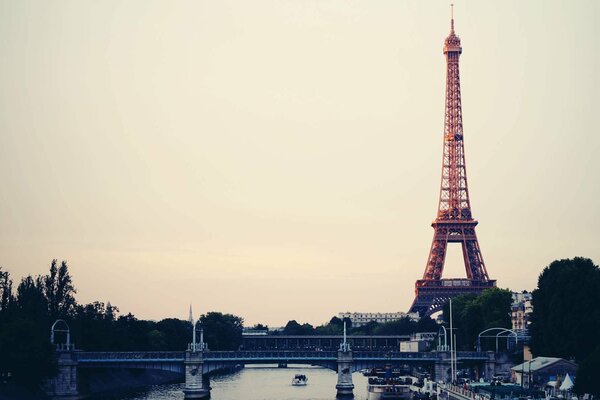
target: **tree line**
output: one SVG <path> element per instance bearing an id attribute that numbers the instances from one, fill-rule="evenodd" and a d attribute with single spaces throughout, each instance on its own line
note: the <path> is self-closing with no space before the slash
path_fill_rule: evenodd
<path id="1" fill-rule="evenodd" d="M 600 374 L 600 343 L 598 339 L 600 330 L 600 268 L 587 258 L 577 257 L 573 259 L 555 260 L 546 267 L 539 276 L 537 288 L 532 292 L 532 321 L 530 329 L 531 339 L 531 349 L 534 355 L 573 359 L 579 364 L 575 384 L 575 391 L 580 394 L 587 393 L 600 396 L 600 386 L 597 381 Z"/>
<path id="2" fill-rule="evenodd" d="M 290 320 L 280 333 L 287 335 L 342 335 L 344 322 L 346 322 L 347 334 L 350 335 L 408 335 L 420 332 L 437 332 L 439 326 L 433 319 L 426 317 L 415 321 L 408 317 L 405 317 L 398 320 L 381 323 L 375 321 L 371 321 L 365 324 L 354 326 L 349 318 L 340 319 L 334 315 L 328 323 L 315 327 L 308 323 L 301 324 L 294 320 Z M 274 335 L 280 332 L 273 332 Z"/>
<path id="3" fill-rule="evenodd" d="M 36 387 L 46 378 L 56 373 L 54 349 L 49 341 L 50 327 L 58 319 L 66 320 L 71 332 L 71 341 L 79 349 L 90 351 L 183 351 L 191 341 L 192 325 L 187 321 L 174 318 L 167 318 L 157 321 L 138 319 L 132 313 L 120 314 L 119 308 L 109 303 L 97 301 L 81 305 L 75 300 L 76 290 L 66 261 L 52 260 L 48 274 L 22 277 L 16 288 L 9 272 L 0 268 L 0 374 L 10 373 L 16 382 L 27 387 Z M 199 318 L 204 331 L 204 339 L 210 350 L 236 350 L 242 345 L 243 317 L 217 312 L 208 312 Z M 348 334 L 407 334 L 438 329 L 436 323 L 428 317 L 417 322 L 405 319 L 384 324 L 372 322 L 360 327 L 352 327 L 348 319 Z M 343 331 L 343 321 L 334 316 L 328 323 L 315 327 L 306 323 L 301 325 L 294 320 L 288 322 L 282 331 L 271 331 L 270 334 L 311 335 L 341 335 Z M 64 334 L 57 334 L 57 342 L 65 343 Z M 267 325 L 257 324 L 253 329 L 268 329 Z"/>
<path id="4" fill-rule="evenodd" d="M 15 287 L 8 271 L 0 270 L 0 374 L 10 372 L 16 381 L 28 387 L 33 387 L 55 372 L 54 350 L 48 341 L 50 326 L 57 319 L 64 319 L 70 326 L 72 340 L 78 347 L 89 351 L 118 350 L 140 351 L 167 350 L 184 350 L 191 340 L 192 328 L 189 322 L 174 318 L 168 318 L 158 321 L 140 320 L 130 313 L 122 315 L 116 306 L 98 301 L 87 304 L 78 304 L 75 298 L 76 291 L 66 263 L 53 260 L 46 275 L 23 277 Z M 532 352 L 536 356 L 560 357 L 575 360 L 579 365 L 575 388 L 578 393 L 600 394 L 596 380 L 600 373 L 600 342 L 596 339 L 600 330 L 600 268 L 586 257 L 554 261 L 544 268 L 538 279 L 537 287 L 533 292 L 533 311 L 530 331 Z M 461 296 L 453 299 L 453 322 L 457 339 L 457 347 L 462 350 L 474 350 L 478 333 L 490 327 L 511 328 L 511 291 L 491 288 L 479 296 Z M 201 316 L 205 340 L 211 350 L 237 350 L 242 342 L 243 318 L 234 315 L 210 312 Z M 440 326 L 430 318 L 421 318 L 418 322 L 406 318 L 382 324 L 372 322 L 354 328 L 347 319 L 348 334 L 406 334 L 437 331 Z M 328 323 L 315 327 L 307 323 L 300 324 L 295 320 L 289 321 L 280 333 L 292 335 L 340 335 L 343 331 L 343 320 L 333 316 Z M 442 312 L 448 328 L 449 310 L 447 304 Z M 267 325 L 257 324 L 253 329 L 268 329 Z"/>
<path id="5" fill-rule="evenodd" d="M 76 344 L 77 348 L 89 351 L 184 351 L 191 340 L 193 328 L 188 321 L 172 318 L 155 321 L 138 319 L 131 312 L 120 316 L 118 308 L 110 304 L 97 301 L 87 304 L 78 304 L 75 298 L 76 291 L 66 262 L 53 260 L 46 275 L 23 277 L 15 288 L 9 272 L 0 268 L 0 375 L 10 373 L 15 382 L 26 387 L 38 387 L 44 379 L 56 373 L 54 349 L 49 340 L 51 325 L 58 319 L 65 320 L 70 327 L 72 343 Z M 243 324 L 242 317 L 210 311 L 199 318 L 205 332 L 204 338 L 210 349 L 225 350 L 237 349 L 241 343 Z M 57 341 L 64 343 L 65 333 L 57 335 Z"/>

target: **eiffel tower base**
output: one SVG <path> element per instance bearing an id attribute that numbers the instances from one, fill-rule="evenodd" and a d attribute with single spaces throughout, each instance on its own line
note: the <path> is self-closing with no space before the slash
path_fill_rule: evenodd
<path id="1" fill-rule="evenodd" d="M 471 294 L 479 295 L 485 290 L 491 288 L 496 287 L 496 280 L 491 280 L 481 281 L 466 279 L 441 279 L 437 280 L 417 280 L 415 287 L 415 298 L 409 312 L 418 312 L 420 317 L 430 316 L 434 313 L 442 310 L 443 307 L 450 299 L 460 295 Z"/>

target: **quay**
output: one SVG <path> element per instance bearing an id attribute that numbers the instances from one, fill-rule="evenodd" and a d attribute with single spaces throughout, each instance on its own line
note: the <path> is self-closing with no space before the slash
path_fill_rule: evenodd
<path id="1" fill-rule="evenodd" d="M 465 386 L 456 385 L 449 383 L 438 383 L 438 399 L 443 400 L 488 400 L 492 399 L 499 400 L 511 400 L 519 398 L 536 399 L 545 399 L 545 393 L 542 391 L 533 390 L 510 384 L 497 386 L 492 386 L 488 383 L 484 384 L 480 384 L 476 383 Z"/>

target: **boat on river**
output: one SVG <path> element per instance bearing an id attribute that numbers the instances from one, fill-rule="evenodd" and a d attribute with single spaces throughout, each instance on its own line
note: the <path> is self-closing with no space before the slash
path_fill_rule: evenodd
<path id="1" fill-rule="evenodd" d="M 407 400 L 411 399 L 411 392 L 412 378 L 408 377 L 370 377 L 368 380 L 367 391 L 368 395 L 366 400 Z"/>
<path id="2" fill-rule="evenodd" d="M 306 375 L 302 374 L 296 374 L 293 379 L 292 381 L 292 385 L 295 386 L 306 386 L 308 382 L 308 378 Z"/>

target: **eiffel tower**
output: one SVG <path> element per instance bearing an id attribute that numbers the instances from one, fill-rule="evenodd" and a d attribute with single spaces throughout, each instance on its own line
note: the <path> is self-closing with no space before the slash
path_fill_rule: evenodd
<path id="1" fill-rule="evenodd" d="M 428 316 L 440 310 L 449 299 L 456 296 L 469 293 L 480 294 L 483 290 L 496 286 L 496 280 L 490 280 L 482 257 L 475 230 L 478 223 L 472 216 L 468 190 L 464 149 L 462 114 L 459 69 L 459 58 L 462 52 L 460 39 L 454 32 L 454 20 L 452 15 L 450 35 L 445 39 L 443 51 L 445 55 L 447 66 L 443 155 L 441 183 L 437 216 L 433 222 L 434 234 L 430 252 L 422 279 L 415 281 L 415 298 L 409 312 L 418 312 L 420 316 Z M 461 243 L 467 279 L 442 279 L 442 275 L 448 243 Z"/>

